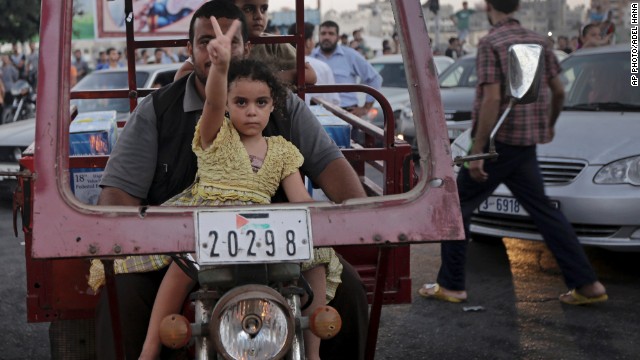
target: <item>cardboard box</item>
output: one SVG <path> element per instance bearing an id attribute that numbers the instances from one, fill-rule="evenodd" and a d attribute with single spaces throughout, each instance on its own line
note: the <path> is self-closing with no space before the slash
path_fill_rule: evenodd
<path id="1" fill-rule="evenodd" d="M 309 107 L 313 113 L 321 123 L 325 130 L 338 146 L 340 148 L 350 148 L 352 126 L 329 111 L 320 105 L 314 105 Z"/>
<path id="2" fill-rule="evenodd" d="M 72 122 L 70 126 L 70 141 L 69 145 L 71 157 L 101 155 L 109 155 L 115 145 L 117 138 L 117 132 L 116 111 L 106 111 L 102 112 L 96 112 L 80 113 Z M 71 169 L 71 187 L 77 199 L 86 204 L 96 204 L 101 190 L 99 186 L 104 169 L 100 168 L 81 168 L 77 169 Z"/>
<path id="3" fill-rule="evenodd" d="M 71 122 L 69 131 L 70 137 L 69 147 L 71 156 L 109 155 L 117 139 L 117 132 L 116 111 L 102 111 L 100 112 L 93 112 L 81 113 Z"/>

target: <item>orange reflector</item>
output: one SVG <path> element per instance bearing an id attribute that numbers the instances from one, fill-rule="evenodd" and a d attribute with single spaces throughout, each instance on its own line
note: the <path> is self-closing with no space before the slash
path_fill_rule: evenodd
<path id="1" fill-rule="evenodd" d="M 172 314 L 165 317 L 161 322 L 159 330 L 159 335 L 162 343 L 167 347 L 174 349 L 178 349 L 187 345 L 192 335 L 191 326 L 189 321 L 184 316 L 176 314 Z"/>
<path id="2" fill-rule="evenodd" d="M 331 306 L 320 306 L 309 316 L 309 327 L 313 334 L 324 340 L 332 338 L 340 331 L 342 323 L 339 313 Z"/>

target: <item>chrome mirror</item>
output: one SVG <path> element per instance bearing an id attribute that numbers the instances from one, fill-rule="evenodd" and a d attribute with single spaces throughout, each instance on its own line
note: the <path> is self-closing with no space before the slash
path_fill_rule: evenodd
<path id="1" fill-rule="evenodd" d="M 537 101 L 544 53 L 542 46 L 535 44 L 517 44 L 510 47 L 508 51 L 508 60 L 509 82 L 506 94 L 520 104 L 527 104 Z"/>
<path id="2" fill-rule="evenodd" d="M 495 125 L 490 134 L 489 143 L 489 152 L 480 154 L 456 157 L 453 162 L 457 165 L 461 165 L 465 162 L 486 159 L 493 159 L 498 157 L 498 153 L 495 150 L 495 144 L 494 140 L 497 132 L 515 104 L 528 104 L 536 101 L 538 97 L 540 81 L 542 74 L 544 50 L 542 46 L 537 44 L 516 44 L 509 47 L 508 52 L 508 74 L 507 95 L 510 100 L 508 106 Z"/>

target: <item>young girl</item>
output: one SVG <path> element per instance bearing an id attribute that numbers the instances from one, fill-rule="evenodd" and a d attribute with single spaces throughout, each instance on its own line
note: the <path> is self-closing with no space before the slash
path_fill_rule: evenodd
<path id="1" fill-rule="evenodd" d="M 280 184 L 291 202 L 307 202 L 312 200 L 305 188 L 298 168 L 303 164 L 303 159 L 297 148 L 280 136 L 266 138 L 261 135 L 272 111 L 278 111 L 286 96 L 286 90 L 265 64 L 252 60 L 230 63 L 232 36 L 238 29 L 240 23 L 236 20 L 228 31 L 229 35 L 223 34 L 217 21 L 212 16 L 211 20 L 216 37 L 208 42 L 207 49 L 211 63 L 205 89 L 206 97 L 201 118 L 196 128 L 192 148 L 198 159 L 198 171 L 195 184 L 166 202 L 165 205 L 207 206 L 247 204 L 268 204 Z M 163 280 L 155 301 L 144 346 L 140 359 L 154 359 L 158 357 L 161 347 L 158 332 L 160 322 L 166 316 L 180 311 L 182 303 L 195 284 L 176 264 L 172 263 Z M 332 298 L 340 278 L 342 267 L 332 249 L 315 249 L 313 260 L 302 265 L 303 274 L 316 294 L 326 294 L 326 297 L 316 295 L 311 305 L 303 314 L 309 313 Z M 319 339 L 306 330 L 305 335 L 306 354 L 308 359 L 319 359 Z"/>

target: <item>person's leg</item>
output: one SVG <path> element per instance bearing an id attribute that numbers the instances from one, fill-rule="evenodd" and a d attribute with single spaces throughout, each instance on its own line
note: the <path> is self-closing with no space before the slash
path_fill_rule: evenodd
<path id="1" fill-rule="evenodd" d="M 578 288 L 598 281 L 596 275 L 572 227 L 560 210 L 552 206 L 544 191 L 543 180 L 536 157 L 536 147 L 522 147 L 520 158 L 520 166 L 505 182 L 513 194 L 529 214 L 556 260 L 563 274 L 566 285 L 571 289 Z"/>
<path id="2" fill-rule="evenodd" d="M 470 228 L 470 222 L 472 214 L 477 208 L 495 189 L 510 172 L 510 165 L 501 158 L 496 161 L 485 161 L 485 170 L 489 175 L 488 181 L 481 183 L 477 182 L 470 177 L 469 170 L 464 167 L 461 168 L 457 178 L 458 191 L 465 234 L 465 241 L 443 241 L 441 244 L 441 257 L 442 263 L 438 274 L 437 281 L 440 286 L 446 290 L 459 291 L 465 291 L 465 276 L 466 250 L 469 238 Z"/>
<path id="3" fill-rule="evenodd" d="M 137 359 L 140 354 L 145 338 L 149 321 L 150 315 L 158 288 L 166 271 L 166 268 L 160 271 L 142 273 L 120 274 L 115 276 L 119 304 L 122 338 L 125 348 L 125 359 Z M 115 359 L 115 348 L 112 330 L 107 291 L 106 288 L 102 288 L 98 306 L 96 310 L 96 347 L 97 359 Z"/>
<path id="4" fill-rule="evenodd" d="M 365 288 L 363 283 L 354 267 L 338 255 L 343 266 L 343 270 L 341 278 L 342 282 L 337 288 L 334 299 L 328 304 L 336 309 L 340 315 L 342 320 L 342 329 L 334 338 L 321 341 L 320 350 L 320 357 L 324 360 L 340 359 L 351 360 L 356 360 L 363 359 L 367 339 L 368 321 L 368 305 Z"/>

